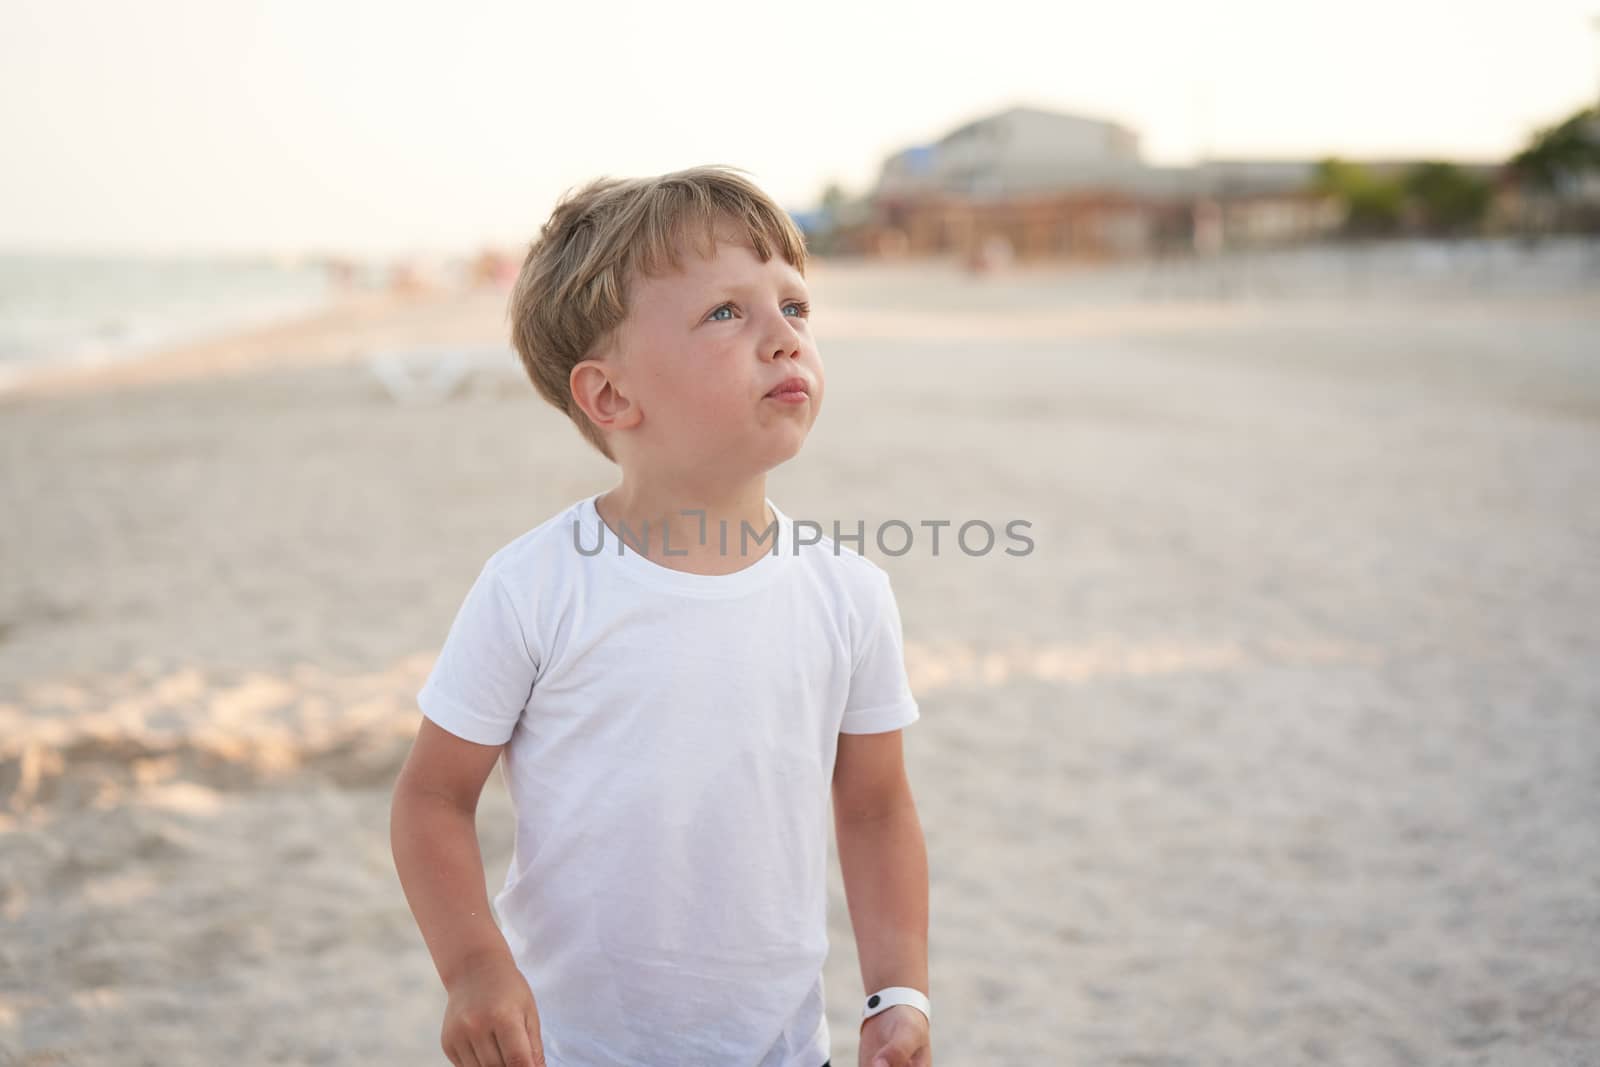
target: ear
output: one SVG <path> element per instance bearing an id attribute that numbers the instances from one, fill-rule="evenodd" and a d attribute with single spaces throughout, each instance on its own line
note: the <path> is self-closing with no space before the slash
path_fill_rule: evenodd
<path id="1" fill-rule="evenodd" d="M 580 362 L 574 366 L 569 377 L 569 385 L 574 401 L 594 424 L 604 431 L 628 429 L 638 424 L 642 416 L 639 406 L 622 391 L 621 375 L 616 364 L 591 359 Z"/>

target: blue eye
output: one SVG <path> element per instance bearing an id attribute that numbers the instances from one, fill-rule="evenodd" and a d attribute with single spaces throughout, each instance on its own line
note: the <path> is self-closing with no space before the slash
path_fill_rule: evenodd
<path id="1" fill-rule="evenodd" d="M 804 317 L 808 315 L 810 308 L 808 302 L 798 301 L 792 301 L 785 305 L 785 310 L 792 308 L 798 313 L 794 317 Z M 733 311 L 733 304 L 723 304 L 714 309 L 708 317 L 708 321 L 731 321 L 726 318 L 718 318 L 719 313 L 725 310 Z"/>

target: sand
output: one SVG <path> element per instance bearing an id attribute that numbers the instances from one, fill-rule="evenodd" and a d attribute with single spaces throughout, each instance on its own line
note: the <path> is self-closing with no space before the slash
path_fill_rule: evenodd
<path id="1" fill-rule="evenodd" d="M 824 411 L 803 455 L 771 473 L 768 492 L 794 517 L 841 524 L 951 520 L 937 557 L 923 538 L 899 558 L 866 548 L 894 577 L 922 719 L 904 737 L 929 849 L 937 1064 L 1575 1064 L 1600 1062 L 1600 366 L 1600 280 L 1582 254 L 1560 250 L 1468 270 L 1434 254 L 1082 272 L 1047 268 L 973 280 L 947 265 L 820 264 L 814 272 L 815 322 L 829 376 Z M 419 718 L 413 699 L 465 590 L 487 554 L 580 495 L 610 486 L 611 470 L 507 363 L 440 404 L 395 404 L 362 362 L 375 347 L 501 341 L 502 292 L 357 299 L 307 320 L 172 350 L 126 366 L 45 376 L 0 395 L 6 519 L 0 537 L 0 1064 L 436 1063 L 443 994 L 395 877 L 387 836 L 389 789 Z M 861 981 L 835 859 L 826 980 L 835 1064 L 854 1064 Z M 1032 553 L 964 556 L 949 536 L 972 520 L 1031 522 Z M 491 893 L 504 877 L 512 823 L 502 783 L 492 777 L 478 819 Z"/>

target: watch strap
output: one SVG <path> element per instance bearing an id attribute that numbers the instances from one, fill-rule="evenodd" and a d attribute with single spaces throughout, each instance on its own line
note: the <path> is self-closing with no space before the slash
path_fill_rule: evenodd
<path id="1" fill-rule="evenodd" d="M 862 1022 L 869 1018 L 897 1005 L 909 1005 L 921 1011 L 931 1024 L 931 1005 L 928 997 L 920 991 L 910 987 L 895 986 L 882 989 L 868 996 L 862 1015 Z"/>

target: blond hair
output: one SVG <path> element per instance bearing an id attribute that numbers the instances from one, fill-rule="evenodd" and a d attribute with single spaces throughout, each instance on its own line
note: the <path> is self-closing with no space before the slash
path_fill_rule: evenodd
<path id="1" fill-rule="evenodd" d="M 513 288 L 508 307 L 512 342 L 527 373 L 542 397 L 571 418 L 585 438 L 608 459 L 616 460 L 602 433 L 574 401 L 570 386 L 571 370 L 608 341 L 627 315 L 629 287 L 639 278 L 681 268 L 680 250 L 696 224 L 703 225 L 703 254 L 714 254 L 718 218 L 730 219 L 764 263 L 776 252 L 804 275 L 807 255 L 803 236 L 791 217 L 737 168 L 708 164 L 649 178 L 599 178 L 563 195 L 530 247 Z"/>

